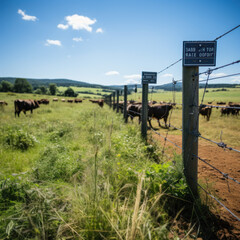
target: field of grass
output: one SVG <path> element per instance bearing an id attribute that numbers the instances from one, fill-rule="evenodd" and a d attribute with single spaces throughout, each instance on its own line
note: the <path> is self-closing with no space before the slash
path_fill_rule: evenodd
<path id="1" fill-rule="evenodd" d="M 175 156 L 175 164 L 159 158 L 159 149 L 155 146 L 146 144 L 141 138 L 138 126 L 131 124 L 123 124 L 122 115 L 114 114 L 108 106 L 101 107 L 86 100 L 80 104 L 73 104 L 50 101 L 50 105 L 42 105 L 31 113 L 27 112 L 26 117 L 22 112 L 19 118 L 14 118 L 14 100 L 18 98 L 25 99 L 33 99 L 37 97 L 30 94 L 24 94 L 0 93 L 0 99 L 7 101 L 8 105 L 0 109 L 1 126 L 0 147 L 0 239 L 146 239 L 169 239 L 169 233 L 171 232 L 172 239 L 177 239 L 178 231 L 172 227 L 170 219 L 176 216 L 189 196 L 189 192 L 182 174 L 181 157 Z M 191 223 L 182 229 L 182 234 L 187 234 L 191 228 Z"/>
<path id="2" fill-rule="evenodd" d="M 104 89 L 99 88 L 95 88 L 79 87 L 73 86 L 71 87 L 74 91 L 75 92 L 80 92 L 79 96 L 83 97 L 84 99 L 84 97 L 97 98 L 101 98 L 101 95 L 107 94 L 111 94 L 110 93 L 105 91 Z M 59 88 L 58 86 L 58 90 L 61 92 L 64 92 L 69 87 L 65 87 L 61 86 Z M 85 92 L 87 93 L 82 93 Z"/>

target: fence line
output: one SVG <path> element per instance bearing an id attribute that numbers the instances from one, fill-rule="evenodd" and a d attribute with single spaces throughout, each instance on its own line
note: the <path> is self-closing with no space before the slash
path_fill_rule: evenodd
<path id="1" fill-rule="evenodd" d="M 214 71 L 227 67 L 232 65 L 240 63 L 240 60 L 235 61 L 224 65 L 222 65 L 222 66 L 210 69 L 210 68 L 207 70 L 203 72 L 197 74 L 194 76 L 199 76 L 203 74 L 210 74 Z"/>
<path id="2" fill-rule="evenodd" d="M 226 145 L 225 143 L 221 141 L 222 142 L 217 142 L 215 141 L 204 137 L 199 134 L 198 137 L 206 140 L 215 144 L 219 147 L 224 148 L 222 149 L 226 149 L 240 153 L 240 151 L 231 147 L 227 147 L 227 143 Z"/>
<path id="3" fill-rule="evenodd" d="M 199 184 L 197 185 L 208 195 L 216 201 L 223 207 L 234 217 L 239 221 L 240 221 L 240 218 L 237 216 L 231 211 L 221 202 L 216 198 L 208 192 Z"/>
<path id="4" fill-rule="evenodd" d="M 230 30 L 221 35 L 214 40 L 216 41 L 226 35 L 235 30 L 239 27 L 240 27 L 240 25 L 237 25 L 237 26 Z"/>
<path id="5" fill-rule="evenodd" d="M 206 82 L 200 105 L 199 106 L 191 105 L 191 107 L 195 107 L 193 109 L 193 114 L 197 114 L 193 124 L 194 125 L 198 126 L 199 118 L 200 113 L 199 108 L 203 107 L 220 108 L 240 110 L 240 107 L 236 106 L 237 107 L 231 106 L 219 106 L 203 104 L 203 103 L 208 86 L 208 82 L 213 80 L 230 77 L 236 76 L 240 75 L 240 73 L 236 73 L 230 74 L 223 76 L 210 78 L 210 75 L 215 71 L 240 63 L 240 60 L 238 60 L 233 62 L 217 67 L 195 74 L 191 75 L 194 77 L 197 77 L 201 75 L 206 74 L 207 78 L 204 80 L 200 80 L 197 78 L 198 82 Z M 172 109 L 169 118 L 169 127 L 166 133 L 166 136 L 164 136 L 151 127 L 151 131 L 160 136 L 165 142 L 162 151 L 162 155 L 168 156 L 164 153 L 167 140 L 169 142 L 181 150 L 184 149 L 168 138 L 169 128 L 171 127 L 178 130 L 183 132 L 183 129 L 176 127 L 171 124 L 171 118 L 173 110 Z M 223 172 L 202 158 L 191 152 L 190 154 L 216 171 L 221 174 L 224 178 L 229 179 L 238 184 L 240 184 L 240 182 L 228 174 Z M 240 151 L 231 147 L 228 147 L 221 139 L 220 143 L 202 136 L 199 132 L 192 132 L 191 134 L 198 138 L 201 138 L 205 140 L 215 144 L 219 147 L 240 153 Z M 204 192 L 210 196 L 215 200 L 222 206 L 233 216 L 239 221 L 240 221 L 239 217 L 238 217 L 233 213 L 222 203 L 217 199 L 205 190 L 202 186 L 197 183 L 197 184 Z M 178 105 L 184 106 L 179 103 L 175 103 L 175 85 L 177 82 L 181 82 L 184 80 L 178 80 L 174 81 L 174 78 L 172 82 L 173 86 L 172 88 L 173 96 L 173 104 Z M 140 113 L 132 110 L 128 110 L 128 116 L 133 117 L 137 116 L 141 117 L 143 115 Z M 240 24 L 234 28 L 226 32 L 215 39 L 216 41 L 225 36 L 236 29 L 240 27 Z M 193 92 L 198 94 L 193 94 L 192 98 L 192 102 L 196 101 L 196 96 L 198 96 L 199 86 L 195 85 Z M 182 58 L 156 73 L 159 74 L 180 62 Z M 131 113 L 135 113 L 135 116 L 132 116 Z M 194 128 L 197 129 L 199 128 Z"/>

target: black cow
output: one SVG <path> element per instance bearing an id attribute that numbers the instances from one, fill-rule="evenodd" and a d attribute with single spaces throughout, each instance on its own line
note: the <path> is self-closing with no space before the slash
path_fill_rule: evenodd
<path id="1" fill-rule="evenodd" d="M 39 108 L 39 106 L 38 101 L 34 100 L 22 100 L 18 99 L 14 101 L 15 111 L 15 118 L 17 113 L 18 117 L 19 117 L 20 112 L 23 111 L 26 116 L 26 111 L 31 111 L 32 114 L 33 110 L 34 109 Z"/>
<path id="2" fill-rule="evenodd" d="M 135 117 L 139 117 L 139 124 L 141 120 L 141 111 L 142 105 L 140 104 L 129 104 L 127 107 L 127 118 L 130 117 L 133 122 L 133 118 Z"/>
<path id="3" fill-rule="evenodd" d="M 212 107 L 207 106 L 205 105 L 201 105 L 199 109 L 199 113 L 204 116 L 204 119 L 206 115 L 207 121 L 211 120 L 210 119 L 211 114 L 212 110 Z"/>
<path id="4" fill-rule="evenodd" d="M 5 101 L 0 100 L 0 106 L 2 106 L 6 105 L 7 106 L 9 104 Z"/>
<path id="5" fill-rule="evenodd" d="M 169 113 L 169 111 L 173 108 L 172 104 L 156 104 L 158 105 L 149 106 L 148 109 L 148 121 L 151 128 L 152 128 L 151 119 L 152 118 L 156 118 L 158 122 L 159 126 L 160 128 L 161 126 L 160 122 L 159 120 L 163 118 L 165 123 L 165 127 L 167 127 L 167 120 Z"/>

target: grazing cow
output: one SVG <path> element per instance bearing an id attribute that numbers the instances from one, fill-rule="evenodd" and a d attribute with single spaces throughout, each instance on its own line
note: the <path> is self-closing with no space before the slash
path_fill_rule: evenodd
<path id="1" fill-rule="evenodd" d="M 53 101 L 57 102 L 58 100 L 58 98 L 53 98 Z"/>
<path id="2" fill-rule="evenodd" d="M 226 105 L 226 102 L 217 102 L 217 105 Z"/>
<path id="3" fill-rule="evenodd" d="M 15 111 L 15 118 L 17 113 L 18 117 L 19 117 L 20 112 L 23 111 L 26 116 L 26 111 L 30 110 L 32 114 L 33 110 L 34 109 L 39 108 L 39 105 L 37 101 L 35 100 L 22 100 L 18 99 L 14 101 Z"/>
<path id="4" fill-rule="evenodd" d="M 103 107 L 104 103 L 104 100 L 98 100 L 98 102 L 97 102 L 100 107 Z"/>
<path id="5" fill-rule="evenodd" d="M 77 103 L 82 103 L 82 100 L 80 99 L 76 99 L 78 98 L 74 99 L 74 102 Z"/>
<path id="6" fill-rule="evenodd" d="M 127 120 L 129 116 L 133 122 L 133 118 L 135 117 L 139 117 L 139 124 L 141 120 L 141 111 L 142 105 L 140 104 L 131 104 L 127 106 Z"/>
<path id="7" fill-rule="evenodd" d="M 92 99 L 88 100 L 92 102 L 92 103 L 96 103 L 101 107 L 103 107 L 104 103 L 104 100 L 101 99 L 97 100 L 90 100 Z"/>
<path id="8" fill-rule="evenodd" d="M 226 115 L 228 116 L 229 115 L 231 111 L 230 110 L 232 109 L 226 108 L 221 108 L 221 116 Z"/>
<path id="9" fill-rule="evenodd" d="M 165 123 L 165 127 L 167 127 L 167 120 L 169 113 L 169 111 L 173 108 L 172 104 L 156 104 L 158 105 L 149 106 L 148 109 L 148 121 L 151 128 L 153 128 L 151 122 L 151 118 L 156 118 L 158 122 L 159 126 L 160 128 L 161 126 L 160 122 L 159 120 L 163 118 Z"/>
<path id="10" fill-rule="evenodd" d="M 158 102 L 154 100 L 152 101 L 148 101 L 148 104 L 151 105 L 156 104 Z"/>
<path id="11" fill-rule="evenodd" d="M 37 101 L 39 102 L 37 103 L 42 104 L 49 104 L 49 100 L 47 99 L 42 99 Z"/>
<path id="12" fill-rule="evenodd" d="M 229 102 L 229 106 L 234 108 L 231 109 L 232 116 L 233 115 L 239 115 L 240 105 L 239 103 L 235 103 Z"/>
<path id="13" fill-rule="evenodd" d="M 0 106 L 2 106 L 6 105 L 7 107 L 8 103 L 7 102 L 0 100 Z"/>
<path id="14" fill-rule="evenodd" d="M 62 102 L 65 102 L 65 99 L 61 99 Z"/>
<path id="15" fill-rule="evenodd" d="M 73 103 L 73 100 L 72 99 L 68 99 L 67 102 L 72 103 Z"/>
<path id="16" fill-rule="evenodd" d="M 214 100 L 210 102 L 208 102 L 208 104 L 212 104 L 214 101 Z"/>
<path id="17" fill-rule="evenodd" d="M 204 116 L 204 119 L 206 115 L 207 121 L 211 120 L 210 119 L 211 113 L 212 112 L 212 108 L 208 106 L 204 105 L 202 105 L 201 107 L 200 105 L 199 112 L 200 114 Z"/>

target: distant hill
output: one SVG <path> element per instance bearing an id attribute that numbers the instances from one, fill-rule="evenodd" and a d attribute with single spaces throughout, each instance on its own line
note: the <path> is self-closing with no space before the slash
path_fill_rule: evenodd
<path id="1" fill-rule="evenodd" d="M 82 87 L 99 88 L 106 89 L 112 89 L 111 87 L 97 84 L 92 84 L 80 81 L 73 80 L 67 79 L 40 79 L 24 78 L 34 87 L 32 88 L 36 88 L 40 86 L 47 86 L 52 83 L 54 83 L 58 86 L 63 86 L 67 87 L 71 86 Z M 0 77 L 0 82 L 4 80 L 7 81 L 11 82 L 13 85 L 16 79 L 15 77 Z"/>
<path id="2" fill-rule="evenodd" d="M 47 86 L 51 83 L 55 83 L 58 86 L 63 86 L 67 87 L 72 86 L 80 87 L 99 88 L 112 90 L 123 89 L 124 85 L 114 85 L 106 86 L 98 84 L 93 84 L 80 81 L 73 80 L 67 79 L 38 79 L 26 78 L 28 81 L 33 87 L 35 89 L 41 86 Z M 240 87 L 240 85 L 238 84 L 210 84 L 209 83 L 208 88 L 231 88 Z M 172 83 L 168 83 L 170 84 L 156 85 L 150 85 L 149 88 L 160 89 L 167 91 L 172 91 L 172 87 L 173 87 Z M 4 80 L 11 82 L 12 84 L 15 82 L 16 78 L 12 77 L 0 77 L 0 82 Z M 182 89 L 182 84 L 183 83 L 179 82 L 175 85 L 175 91 L 181 91 Z M 127 86 L 130 91 L 135 89 L 136 84 L 132 84 Z M 204 89 L 205 85 L 206 84 L 200 84 L 199 87 Z M 139 88 L 143 88 L 141 84 L 137 84 L 138 89 Z"/>

